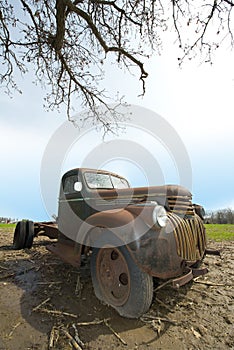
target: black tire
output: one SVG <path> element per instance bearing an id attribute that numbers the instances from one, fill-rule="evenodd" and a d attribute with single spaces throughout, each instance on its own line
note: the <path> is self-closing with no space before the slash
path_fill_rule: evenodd
<path id="1" fill-rule="evenodd" d="M 33 221 L 28 221 L 30 220 L 26 221 L 26 239 L 24 247 L 27 248 L 31 248 L 33 244 L 34 234 L 34 225 Z"/>
<path id="2" fill-rule="evenodd" d="M 26 237 L 27 232 L 26 231 L 26 223 L 25 221 L 21 221 L 17 223 L 14 233 L 13 244 L 13 248 L 17 250 L 23 249 L 25 247 Z"/>
<path id="3" fill-rule="evenodd" d="M 125 246 L 112 247 L 108 247 L 98 248 L 94 248 L 91 257 L 91 276 L 95 294 L 97 298 L 114 308 L 121 316 L 129 318 L 137 318 L 148 311 L 152 302 L 153 294 L 153 281 L 152 277 L 140 269 L 133 260 L 129 252 Z M 108 239 L 111 237 L 108 234 Z"/>

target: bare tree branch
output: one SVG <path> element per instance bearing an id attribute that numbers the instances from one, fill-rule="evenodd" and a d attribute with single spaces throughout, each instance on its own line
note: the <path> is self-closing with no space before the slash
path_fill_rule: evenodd
<path id="1" fill-rule="evenodd" d="M 180 64 L 187 59 L 192 59 L 198 54 L 206 61 L 211 62 L 215 50 L 224 43 L 233 46 L 234 42 L 233 32 L 234 28 L 233 17 L 234 2 L 230 0 L 167 0 L 163 1 L 141 0 L 39 0 L 20 0 L 17 7 L 14 0 L 0 0 L 0 56 L 1 60 L 0 77 L 1 86 L 5 88 L 8 93 L 15 89 L 19 89 L 14 79 L 16 70 L 24 74 L 28 70 L 28 63 L 33 67 L 38 81 L 47 88 L 46 104 L 51 109 L 66 105 L 68 118 L 71 118 L 71 113 L 74 107 L 74 101 L 80 101 L 79 105 L 90 109 L 93 118 L 102 122 L 106 129 L 110 129 L 111 121 L 100 115 L 97 106 L 102 105 L 108 108 L 109 96 L 105 90 L 98 85 L 104 78 L 104 64 L 107 56 L 115 60 L 117 66 L 131 72 L 134 66 L 134 74 L 139 70 L 139 78 L 142 83 L 142 94 L 146 91 L 145 81 L 148 75 L 145 68 L 145 61 L 152 53 L 161 51 L 162 43 L 162 34 L 172 28 L 178 39 L 177 44 L 181 51 Z M 113 122 L 117 122 L 118 116 L 113 112 Z"/>

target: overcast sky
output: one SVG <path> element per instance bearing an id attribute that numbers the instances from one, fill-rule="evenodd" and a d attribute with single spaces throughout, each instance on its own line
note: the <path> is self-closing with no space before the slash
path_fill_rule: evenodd
<path id="1" fill-rule="evenodd" d="M 165 48 L 161 57 L 154 55 L 146 65 L 149 76 L 146 87 L 146 93 L 143 98 L 137 97 L 141 91 L 141 86 L 137 79 L 133 77 L 115 70 L 112 64 L 107 67 L 105 85 L 107 90 L 114 91 L 118 89 L 128 103 L 146 107 L 162 116 L 178 134 L 184 144 L 189 156 L 193 173 L 191 191 L 192 189 L 194 201 L 203 205 L 206 209 L 211 210 L 228 207 L 234 208 L 234 163 L 232 158 L 234 153 L 234 114 L 233 107 L 234 85 L 234 54 L 229 50 L 221 50 L 217 52 L 213 65 L 204 64 L 200 65 L 198 60 L 183 64 L 183 68 L 179 70 L 175 52 L 172 45 Z M 47 112 L 43 107 L 43 92 L 40 87 L 32 84 L 33 77 L 29 75 L 23 78 L 19 77 L 18 81 L 23 91 L 22 96 L 16 93 L 11 100 L 3 91 L 0 95 L 0 142 L 1 162 L 0 185 L 0 216 L 6 216 L 20 219 L 27 218 L 34 220 L 46 220 L 50 219 L 49 215 L 57 212 L 57 195 L 50 199 L 54 203 L 53 212 L 47 210 L 44 206 L 41 194 L 40 174 L 42 158 L 48 143 L 56 131 L 66 120 L 65 112 Z M 86 135 L 76 145 L 72 145 L 61 169 L 61 173 L 72 167 L 81 167 L 86 145 L 91 149 L 102 142 L 102 135 L 94 132 L 93 136 Z M 136 165 L 132 166 L 132 171 L 126 171 L 126 162 L 114 160 L 106 165 L 107 168 L 130 176 L 130 182 L 135 186 L 146 185 L 148 181 Z M 169 159 L 167 164 L 163 164 L 162 154 L 159 150 L 159 145 L 155 144 L 151 150 L 162 167 L 163 177 L 167 183 L 175 183 L 178 179 Z M 132 135 L 132 141 L 143 145 L 148 143 L 138 135 L 136 141 Z M 155 185 L 159 185 L 159 180 L 155 178 Z"/>

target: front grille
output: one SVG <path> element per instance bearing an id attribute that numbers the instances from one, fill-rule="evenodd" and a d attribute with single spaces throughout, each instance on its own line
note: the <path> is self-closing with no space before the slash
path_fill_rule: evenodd
<path id="1" fill-rule="evenodd" d="M 168 212 L 168 218 L 172 225 L 177 247 L 177 252 L 179 256 L 183 259 L 190 261 L 195 261 L 199 260 L 203 257 L 206 246 L 206 240 L 205 229 L 202 220 L 195 214 L 193 218 L 185 219 L 180 217 L 174 213 Z"/>
<path id="2" fill-rule="evenodd" d="M 167 197 L 168 201 L 169 209 L 174 213 L 178 215 L 185 216 L 185 215 L 194 216 L 194 208 L 190 197 L 180 196 L 169 196 Z"/>

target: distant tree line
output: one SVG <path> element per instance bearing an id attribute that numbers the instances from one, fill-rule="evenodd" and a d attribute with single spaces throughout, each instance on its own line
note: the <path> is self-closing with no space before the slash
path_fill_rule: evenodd
<path id="1" fill-rule="evenodd" d="M 215 224 L 234 224 L 234 210 L 230 209 L 232 208 L 226 208 L 228 209 L 224 209 L 210 212 L 211 213 L 207 213 L 205 220 L 206 223 Z"/>
<path id="2" fill-rule="evenodd" d="M 18 221 L 18 219 L 7 217 L 0 217 L 0 223 L 14 223 Z"/>

